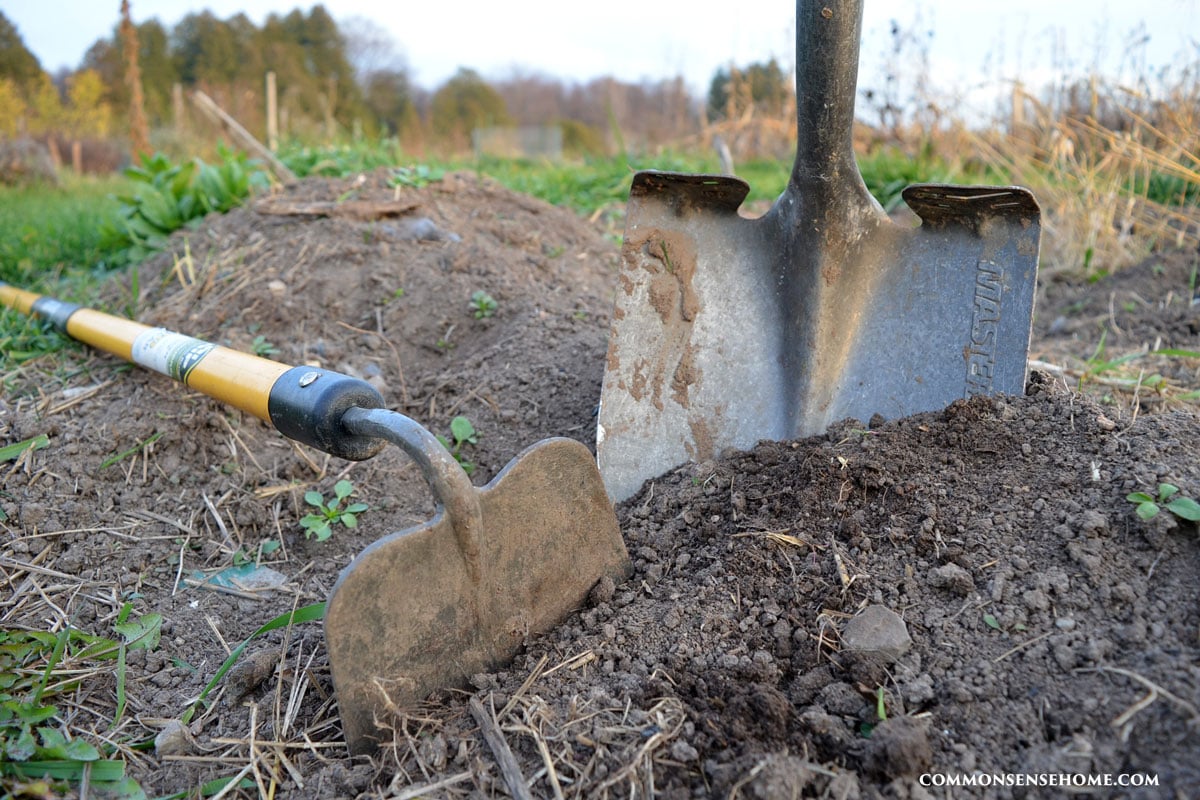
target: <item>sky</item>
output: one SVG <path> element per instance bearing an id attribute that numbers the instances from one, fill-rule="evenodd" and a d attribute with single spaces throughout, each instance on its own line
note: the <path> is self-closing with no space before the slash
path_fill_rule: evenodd
<path id="1" fill-rule="evenodd" d="M 370 19 L 391 35 L 418 85 L 433 90 L 463 66 L 474 68 L 486 78 L 501 79 L 519 69 L 577 83 L 608 74 L 626 82 L 682 76 L 697 96 L 703 96 L 717 68 L 731 63 L 743 66 L 775 57 L 789 70 L 794 62 L 794 3 L 790 0 L 740 0 L 735 3 L 698 3 L 693 0 L 608 0 L 602 3 L 578 3 L 561 0 L 457 0 L 450 2 L 331 0 L 324 5 L 339 23 L 356 16 Z M 1018 79 L 1030 87 L 1065 73 L 1083 76 L 1094 70 L 1115 80 L 1165 65 L 1200 61 L 1200 0 L 1148 0 L 1138 3 L 1103 0 L 889 0 L 866 0 L 859 86 L 882 85 L 892 50 L 891 22 L 895 20 L 902 30 L 922 33 L 922 48 L 910 48 L 906 68 L 923 49 L 928 53 L 929 73 L 939 88 L 965 105 L 993 103 Z M 0 7 L 47 71 L 77 67 L 91 43 L 112 33 L 120 0 L 0 0 Z M 190 13 L 208 9 L 223 20 L 241 11 L 260 26 L 270 12 L 284 14 L 297 7 L 307 11 L 314 3 L 279 0 L 130 0 L 135 22 L 155 17 L 168 28 Z M 1141 32 L 1150 37 L 1143 46 L 1130 48 Z"/>

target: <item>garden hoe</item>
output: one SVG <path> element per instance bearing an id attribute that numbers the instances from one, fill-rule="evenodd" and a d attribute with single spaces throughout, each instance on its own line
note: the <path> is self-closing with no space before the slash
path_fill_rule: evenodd
<path id="1" fill-rule="evenodd" d="M 346 737 L 352 753 L 368 752 L 376 745 L 376 711 L 413 705 L 435 689 L 463 685 L 468 677 L 510 660 L 528 636 L 547 630 L 579 606 L 599 578 L 623 580 L 631 568 L 613 510 L 589 449 L 575 440 L 555 438 L 537 442 L 514 459 L 486 487 L 476 490 L 461 467 L 430 432 L 406 416 L 383 408 L 383 397 L 367 382 L 323 369 L 285 365 L 1 284 L 0 304 L 43 317 L 71 337 L 174 379 L 269 422 L 283 435 L 345 459 L 362 460 L 375 454 L 388 442 L 398 445 L 419 465 L 441 508 L 428 523 L 385 536 L 368 547 L 343 570 L 328 600 L 324 623 L 329 660 Z"/>
<path id="2" fill-rule="evenodd" d="M 853 155 L 852 132 L 862 10 L 861 1 L 798 1 L 797 6 L 797 153 L 787 188 L 765 215 L 754 220 L 738 214 L 750 187 L 738 178 L 642 171 L 633 179 L 599 418 L 597 442 L 599 466 L 610 496 L 619 501 L 633 495 L 645 481 L 685 462 L 714 458 L 727 448 L 748 449 L 761 440 L 782 440 L 819 433 L 840 419 L 894 418 L 943 407 L 966 395 L 1024 392 L 1040 233 L 1040 209 L 1028 190 L 1013 187 L 909 186 L 902 196 L 921 221 L 918 228 L 894 224 L 867 191 Z"/>

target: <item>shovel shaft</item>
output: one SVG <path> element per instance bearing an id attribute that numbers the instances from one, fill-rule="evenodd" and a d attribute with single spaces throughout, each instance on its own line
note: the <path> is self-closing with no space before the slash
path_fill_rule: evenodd
<path id="1" fill-rule="evenodd" d="M 859 59 L 859 45 L 863 7 L 861 0 L 840 0 L 836 3 L 797 0 L 796 30 L 797 62 L 796 77 L 798 146 L 793 171 L 793 179 L 801 185 L 824 178 L 857 170 L 853 157 L 852 138 L 855 93 Z"/>
<path id="2" fill-rule="evenodd" d="M 351 407 L 380 408 L 384 399 L 366 382 L 331 371 L 306 367 L 292 367 L 161 328 L 156 328 L 0 283 L 0 303 L 22 313 L 42 317 L 73 339 L 179 381 L 208 396 L 260 418 L 290 438 L 344 458 L 358 461 L 375 454 L 384 444 L 383 440 L 352 435 L 341 423 L 341 416 Z"/>

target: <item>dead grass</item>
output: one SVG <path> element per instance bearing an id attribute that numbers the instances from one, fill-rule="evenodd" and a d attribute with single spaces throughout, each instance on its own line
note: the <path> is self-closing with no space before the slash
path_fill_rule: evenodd
<path id="1" fill-rule="evenodd" d="M 682 733 L 687 714 L 678 698 L 662 698 L 644 709 L 576 696 L 563 714 L 561 705 L 545 700 L 556 695 L 555 672 L 589 669 L 595 654 L 585 650 L 549 667 L 545 657 L 534 666 L 519 689 L 509 697 L 494 691 L 472 695 L 465 711 L 453 715 L 440 705 L 379 720 L 382 729 L 391 732 L 391 742 L 382 749 L 377 764 L 380 774 L 392 776 L 383 796 L 394 798 L 492 796 L 499 793 L 514 797 L 545 797 L 560 800 L 591 798 L 655 797 L 655 775 L 664 763 L 672 762 L 671 746 Z M 458 742 L 457 749 L 450 753 L 448 742 Z"/>

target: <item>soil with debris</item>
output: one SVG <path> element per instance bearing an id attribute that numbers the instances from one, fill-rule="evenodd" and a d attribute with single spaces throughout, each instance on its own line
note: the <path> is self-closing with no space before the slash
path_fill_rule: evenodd
<path id="1" fill-rule="evenodd" d="M 844 422 L 818 438 L 776 443 L 675 470 L 617 508 L 635 574 L 623 585 L 597 585 L 585 606 L 550 633 L 530 640 L 514 663 L 381 721 L 388 744 L 373 758 L 346 755 L 319 624 L 300 624 L 261 635 L 185 726 L 178 723 L 233 648 L 273 618 L 326 598 L 342 566 L 381 535 L 429 520 L 436 510 L 418 470 L 395 448 L 354 465 L 288 442 L 262 423 L 174 383 L 79 348 L 18 370 L 0 404 L 0 445 L 47 433 L 51 444 L 2 466 L 4 628 L 56 631 L 66 625 L 109 638 L 121 609 L 163 615 L 160 647 L 129 651 L 123 715 L 112 730 L 118 691 L 112 664 L 62 664 L 92 671 L 58 702 L 68 732 L 112 743 L 150 796 L 193 789 L 224 776 L 244 782 L 226 797 L 506 797 L 514 774 L 534 797 L 1061 797 L 1062 786 L 930 786 L 956 775 L 1153 776 L 1156 787 L 1084 788 L 1083 797 L 1190 797 L 1200 783 L 1200 631 L 1198 527 L 1165 511 L 1143 522 L 1125 495 L 1167 483 L 1200 498 L 1200 419 L 1187 396 L 1200 385 L 1200 359 L 1157 353 L 1200 349 L 1195 254 L 1173 253 L 1094 283 L 1047 282 L 1040 297 L 1028 394 L 959 402 L 942 411 L 884 423 Z M 459 450 L 482 485 L 530 442 L 561 434 L 591 445 L 619 250 L 610 230 L 466 174 L 418 188 L 393 188 L 384 170 L 354 181 L 308 180 L 172 239 L 173 249 L 140 268 L 139 319 L 294 364 L 317 364 L 370 380 L 390 404 L 448 438 L 453 417 L 468 416 L 479 437 Z M 304 538 L 305 491 L 329 495 L 342 477 L 371 508 L 325 541 Z M 477 290 L 494 298 L 494 315 L 478 315 L 469 303 Z M 513 760 L 502 770 L 503 747 L 482 737 L 481 724 L 498 733 Z M 336 200 L 357 202 L 353 216 L 327 213 Z"/>

